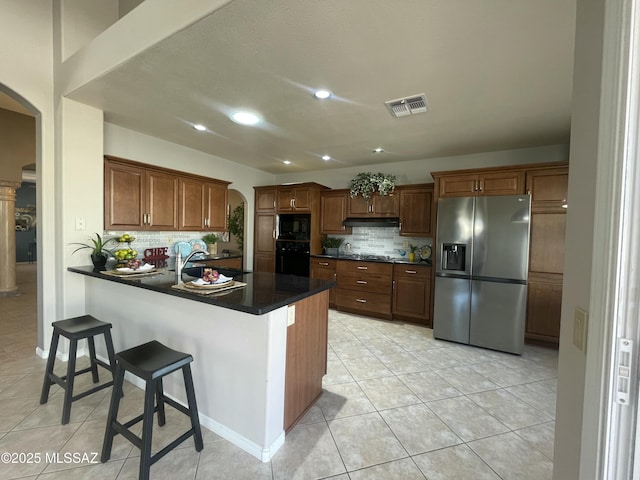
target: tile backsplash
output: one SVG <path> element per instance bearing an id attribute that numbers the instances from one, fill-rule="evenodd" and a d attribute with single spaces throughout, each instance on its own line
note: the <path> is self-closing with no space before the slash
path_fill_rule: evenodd
<path id="1" fill-rule="evenodd" d="M 401 256 L 399 251 L 404 251 L 408 254 L 409 252 L 408 243 L 420 247 L 426 245 L 432 246 L 432 238 L 428 237 L 424 238 L 400 236 L 399 227 L 393 227 L 388 228 L 382 227 L 352 227 L 352 235 L 328 235 L 332 237 L 344 238 L 344 242 L 340 249 L 341 253 L 345 252 L 345 245 L 350 242 L 352 251 L 354 254 L 370 254 L 397 257 Z"/>
<path id="2" fill-rule="evenodd" d="M 126 232 L 135 237 L 135 241 L 131 244 L 131 248 L 137 251 L 139 257 L 143 257 L 145 249 L 155 247 L 168 247 L 167 255 L 174 256 L 175 254 L 173 247 L 176 242 L 196 240 L 200 240 L 205 234 L 210 232 L 177 232 L 123 231 L 105 231 L 104 234 L 107 238 L 112 237 L 120 236 Z M 224 234 L 218 232 L 217 234 L 219 238 Z M 114 244 L 109 244 L 109 249 L 113 248 Z"/>

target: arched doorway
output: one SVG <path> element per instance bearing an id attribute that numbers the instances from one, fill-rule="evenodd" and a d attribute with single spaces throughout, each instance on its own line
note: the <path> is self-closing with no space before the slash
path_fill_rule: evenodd
<path id="1" fill-rule="evenodd" d="M 233 189 L 229 189 L 228 194 L 229 216 L 229 237 L 227 242 L 222 242 L 219 247 L 223 250 L 227 250 L 231 253 L 238 253 L 242 254 L 243 260 L 243 270 L 247 268 L 247 261 L 244 234 L 246 231 L 246 216 L 244 213 L 244 208 L 247 202 L 241 192 Z"/>

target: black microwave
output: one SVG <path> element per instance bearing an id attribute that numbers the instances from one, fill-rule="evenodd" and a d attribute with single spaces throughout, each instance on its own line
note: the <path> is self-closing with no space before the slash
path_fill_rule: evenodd
<path id="1" fill-rule="evenodd" d="M 285 240 L 310 240 L 311 220 L 311 214 L 280 214 L 278 224 L 278 239 Z"/>

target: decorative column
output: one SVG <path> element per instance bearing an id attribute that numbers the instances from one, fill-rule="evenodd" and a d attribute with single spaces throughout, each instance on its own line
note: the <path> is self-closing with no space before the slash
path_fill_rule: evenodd
<path id="1" fill-rule="evenodd" d="M 0 296 L 16 296 L 21 294 L 16 284 L 16 265 L 15 222 L 15 205 L 16 189 L 20 187 L 21 183 L 8 181 L 0 180 Z"/>

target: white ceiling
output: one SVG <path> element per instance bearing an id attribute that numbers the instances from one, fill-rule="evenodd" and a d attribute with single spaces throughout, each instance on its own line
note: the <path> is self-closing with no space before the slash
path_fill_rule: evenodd
<path id="1" fill-rule="evenodd" d="M 105 110 L 105 121 L 277 174 L 546 145 L 569 143 L 570 126 L 575 0 L 237 0 L 72 93 L 69 97 Z M 393 119 L 383 102 L 425 92 L 430 111 L 420 115 Z M 235 108 L 247 108 L 259 113 L 265 121 L 258 127 L 242 127 L 230 121 L 226 115 Z M 313 88 L 329 88 L 335 95 L 332 100 L 320 101 L 311 96 Z M 208 131 L 200 133 L 191 128 L 192 123 L 206 124 Z M 328 153 L 334 160 L 326 162 L 319 157 Z M 373 154 L 374 147 L 383 147 L 385 153 Z"/>

